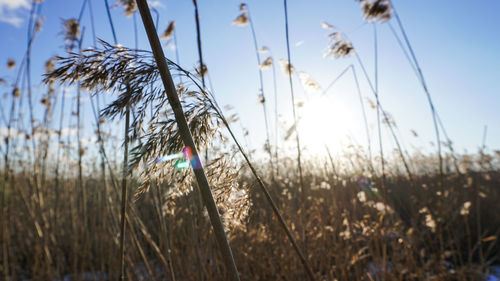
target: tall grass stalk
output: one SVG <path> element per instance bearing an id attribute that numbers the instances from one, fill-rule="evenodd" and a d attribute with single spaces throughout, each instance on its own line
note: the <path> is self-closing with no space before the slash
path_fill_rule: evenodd
<path id="1" fill-rule="evenodd" d="M 197 0 L 192 0 L 194 5 L 196 32 L 196 40 L 198 56 L 199 64 L 198 74 L 201 78 L 203 90 L 207 89 L 206 88 L 206 84 L 205 75 L 209 72 L 204 62 L 203 57 L 203 53 L 201 37 L 200 17 L 198 8 L 198 4 Z M 200 246 L 198 242 L 195 245 L 197 254 L 198 264 L 203 270 L 204 268 L 201 258 Z M 192 219 L 198 228 L 198 217 L 200 214 L 200 212 L 193 212 L 194 219 Z M 207 164 L 208 162 L 208 146 L 204 148 L 204 159 Z M 200 198 L 197 193 L 192 199 L 192 204 L 196 206 L 196 203 Z M 194 239 L 199 240 L 199 233 L 195 231 L 194 235 L 195 235 Z M 177 55 L 178 49 L 176 45 L 176 55 Z M 176 36 L 175 31 L 176 31 L 174 28 L 174 36 Z"/>
<path id="2" fill-rule="evenodd" d="M 377 101 L 377 105 L 376 109 L 377 115 L 377 126 L 379 142 L 379 149 L 381 166 L 382 178 L 382 187 L 385 193 L 386 174 L 385 171 L 385 161 L 384 157 L 382 137 L 380 116 L 381 110 L 379 100 L 378 76 L 378 40 L 376 24 L 374 22 L 373 25 L 374 47 L 374 72 L 375 94 Z"/>
<path id="3" fill-rule="evenodd" d="M 192 167 L 204 202 L 208 211 L 214 232 L 228 271 L 231 273 L 231 279 L 236 280 L 240 280 L 237 268 L 228 242 L 226 236 L 216 205 L 211 192 L 210 188 L 203 166 L 199 160 L 198 154 L 179 100 L 176 89 L 166 62 L 160 42 L 153 23 L 147 1 L 145 0 L 136 0 L 142 19 L 161 77 L 168 99 L 174 113 L 181 137 L 186 147 L 191 148 L 194 159 L 197 159 L 198 165 Z M 195 7 L 197 15 L 197 8 L 196 1 L 194 0 Z"/>
<path id="4" fill-rule="evenodd" d="M 129 150 L 128 152 L 129 136 L 130 114 L 129 106 L 131 105 L 127 105 L 126 115 L 125 120 L 125 125 L 124 146 L 122 180 L 122 189 L 121 194 L 122 198 L 121 209 L 121 218 L 120 241 L 120 280 L 126 280 L 125 271 L 125 236 L 126 220 L 127 204 L 128 206 L 127 199 L 128 194 L 127 191 L 127 179 L 129 174 L 128 167 L 128 158 Z"/>
<path id="5" fill-rule="evenodd" d="M 301 155 L 300 138 L 297 123 L 298 125 L 298 120 L 296 112 L 295 98 L 293 85 L 291 55 L 290 48 L 288 22 L 288 17 L 287 0 L 284 0 L 285 27 L 286 43 L 287 50 L 288 70 L 289 81 L 292 106 L 293 117 L 295 126 L 294 125 L 296 139 L 297 157 L 297 161 L 299 173 L 299 193 L 302 193 L 304 188 L 304 183 L 302 167 L 301 160 Z"/>
<path id="6" fill-rule="evenodd" d="M 203 57 L 201 39 L 200 23 L 199 18 L 199 14 L 197 0 L 193 0 L 193 3 L 195 11 L 195 15 L 196 33 L 197 46 L 199 62 L 199 74 L 200 74 L 203 87 L 203 89 L 206 89 L 205 76 L 206 67 L 203 61 Z"/>
<path id="7" fill-rule="evenodd" d="M 78 81 L 76 88 L 76 92 L 77 96 L 76 105 L 77 130 L 78 168 L 78 182 L 77 186 L 80 193 L 79 201 L 79 205 L 81 214 L 82 226 L 86 228 L 88 227 L 87 206 L 87 188 L 84 182 L 83 177 L 83 157 L 85 153 L 85 150 L 82 145 L 82 139 L 81 108 L 81 87 Z M 89 247 L 89 238 L 87 232 L 83 232 L 80 243 L 83 250 L 80 252 L 83 256 L 80 262 L 80 266 L 79 271 L 82 271 L 84 267 L 84 264 L 87 258 L 87 247 Z M 82 33 L 78 41 L 78 50 L 81 55 L 82 49 L 82 45 L 84 37 L 85 29 L 86 28 L 82 28 Z M 85 6 L 86 5 L 82 5 L 82 12 Z M 77 23 L 80 24 L 80 18 Z"/>
<path id="8" fill-rule="evenodd" d="M 366 112 L 364 104 L 360 87 L 359 81 L 354 65 L 351 64 L 351 69 L 355 82 L 359 100 L 362 111 L 363 118 L 366 136 L 367 137 L 367 141 L 369 161 L 369 165 L 371 168 L 373 172 L 374 169 L 372 159 L 372 152 L 371 141 L 368 124 Z"/>
<path id="9" fill-rule="evenodd" d="M 196 35 L 197 46 L 199 62 L 199 72 L 198 70 L 202 83 L 204 91 L 206 88 L 205 76 L 208 71 L 207 66 L 204 64 L 203 59 L 202 46 L 201 39 L 200 22 L 199 17 L 200 19 L 198 8 L 197 0 L 192 0 L 193 2 L 195 13 Z M 208 147 L 205 147 L 205 157 L 204 155 L 205 162 L 208 162 Z"/>
<path id="10" fill-rule="evenodd" d="M 459 161 L 455 152 L 452 140 L 447 133 L 445 128 L 441 120 L 438 112 L 436 110 L 436 119 L 439 126 L 447 143 L 447 146 L 450 152 L 450 156 L 452 157 L 455 170 L 456 174 L 461 174 L 460 170 L 458 166 Z M 422 84 L 420 75 L 414 61 L 410 56 L 403 43 L 402 40 L 397 33 L 391 22 L 388 22 L 389 27 L 398 44 L 410 66 L 418 79 Z"/>
<path id="11" fill-rule="evenodd" d="M 52 276 L 51 265 L 52 267 L 52 255 L 49 249 L 48 236 L 49 223 L 46 217 L 44 202 L 45 204 L 44 193 L 39 178 L 39 160 L 36 155 L 36 141 L 35 139 L 36 131 L 33 102 L 33 96 L 31 82 L 31 53 L 34 39 L 39 30 L 36 29 L 37 23 L 33 20 L 40 15 L 43 4 L 36 1 L 33 1 L 30 13 L 30 19 L 28 25 L 26 60 L 26 71 L 25 73 L 28 96 L 28 103 L 30 122 L 29 122 L 31 131 L 30 135 L 32 147 L 33 175 L 33 183 L 35 191 L 35 203 L 36 213 L 33 214 L 35 225 L 39 227 L 39 232 L 38 234 L 41 246 L 44 250 L 45 265 L 46 273 L 49 278 Z M 38 214 L 41 218 L 35 218 Z"/>
<path id="12" fill-rule="evenodd" d="M 55 223 L 57 226 L 57 222 L 59 207 L 60 191 L 59 187 L 60 181 L 59 182 L 60 162 L 60 158 L 62 138 L 62 130 L 63 130 L 65 99 L 66 92 L 64 89 L 61 96 L 61 102 L 59 122 L 59 126 L 57 142 L 58 142 L 57 147 L 56 157 L 55 172 L 55 209 L 54 211 Z"/>
<path id="13" fill-rule="evenodd" d="M 85 188 L 83 182 L 83 168 L 82 161 L 84 150 L 82 146 L 81 135 L 81 110 L 80 112 L 81 106 L 81 90 L 79 85 L 77 85 L 77 104 L 76 108 L 77 126 L 77 136 L 78 158 L 78 188 L 80 192 L 80 200 L 81 204 L 80 206 L 82 214 L 83 225 L 86 225 L 86 193 Z"/>
<path id="14" fill-rule="evenodd" d="M 108 186 L 106 176 L 106 160 L 101 128 L 101 119 L 99 115 L 100 107 L 99 95 L 96 91 L 95 95 L 95 105 L 92 94 L 89 93 L 89 98 L 94 118 L 96 129 L 95 133 L 97 138 L 98 151 L 100 158 L 100 163 L 101 173 L 100 178 L 103 185 L 102 190 L 97 194 L 98 200 L 98 208 L 103 215 L 97 218 L 97 230 L 100 235 L 105 235 L 107 230 L 108 224 L 107 216 L 108 210 L 107 206 Z M 105 242 L 100 239 L 100 251 L 99 253 L 101 257 L 100 262 L 101 277 L 103 278 L 106 270 L 106 261 L 109 255 L 105 248 Z M 93 46 L 97 47 L 95 28 L 95 23 L 92 5 L 92 1 L 88 0 L 88 10 L 90 18 L 92 33 Z"/>
<path id="15" fill-rule="evenodd" d="M 439 162 L 440 181 L 440 185 L 443 190 L 444 181 L 443 160 L 441 148 L 441 140 L 437 117 L 437 113 L 429 90 L 421 68 L 417 59 L 414 51 L 408 37 L 398 13 L 394 7 L 394 9 L 394 15 L 402 34 L 411 56 L 413 60 L 414 65 L 416 68 L 422 86 L 427 98 L 429 106 L 431 110 L 436 138 Z M 389 1 L 393 7 L 393 1 L 389 0 Z"/>
<path id="16" fill-rule="evenodd" d="M 113 38 L 116 46 L 117 42 L 117 38 L 113 22 L 110 10 L 110 8 L 108 0 L 104 0 L 104 2 L 107 14 L 108 20 L 110 24 L 111 29 Z"/>
<path id="17" fill-rule="evenodd" d="M 172 281 L 176 280 L 175 272 L 174 271 L 172 257 L 170 253 L 171 251 L 170 239 L 172 234 L 169 228 L 168 229 L 168 224 L 167 219 L 163 216 L 161 208 L 163 205 L 162 199 L 160 191 L 160 186 L 154 181 L 153 187 L 155 192 L 152 196 L 154 202 L 155 202 L 158 219 L 160 224 L 161 238 L 166 238 L 162 245 L 161 241 L 160 239 L 159 247 L 164 249 L 164 253 L 166 253 L 168 263 L 168 267 L 166 267 L 170 272 L 170 276 Z M 202 274 L 201 270 L 199 274 Z"/>
<path id="18" fill-rule="evenodd" d="M 38 3 L 35 1 L 33 1 L 32 6 L 30 13 L 30 19 L 28 25 L 27 45 L 26 58 L 26 83 L 28 95 L 28 103 L 30 122 L 29 122 L 31 131 L 30 133 L 32 149 L 33 177 L 34 184 L 36 192 L 39 202 L 43 204 L 43 200 L 40 201 L 42 195 L 41 195 L 38 176 L 38 172 L 39 165 L 38 160 L 36 156 L 36 143 L 35 139 L 36 131 L 33 102 L 33 97 L 31 83 L 31 53 L 34 39 L 36 35 L 35 25 L 37 25 L 33 21 L 38 14 L 41 7 L 43 3 Z"/>
<path id="19" fill-rule="evenodd" d="M 180 61 L 180 57 L 178 48 L 177 33 L 175 28 L 173 32 L 173 37 L 175 48 L 176 63 L 179 65 L 181 65 Z M 179 76 L 179 81 L 181 84 L 183 83 L 182 76 Z"/>
<path id="20" fill-rule="evenodd" d="M 259 51 L 259 47 L 253 22 L 248 5 L 246 5 L 246 11 L 248 15 L 248 18 L 252 36 L 257 62 L 259 77 L 259 83 L 260 87 L 259 91 L 262 96 L 260 97 L 264 115 L 264 119 L 266 134 L 266 143 L 265 148 L 269 155 L 270 159 L 269 164 L 270 162 L 271 174 L 273 181 L 274 179 L 275 171 L 273 163 L 273 155 L 272 155 L 269 131 L 268 116 L 266 106 L 267 100 L 265 94 L 262 70 L 260 66 L 261 64 L 261 60 Z M 274 62 L 273 65 L 273 72 L 274 70 Z"/>
<path id="21" fill-rule="evenodd" d="M 278 166 L 279 160 L 278 156 L 279 146 L 279 133 L 278 102 L 278 95 L 277 86 L 276 71 L 275 62 L 273 62 L 272 66 L 273 84 L 274 98 L 274 102 L 275 128 L 275 156 L 274 160 L 276 163 L 276 175 L 279 175 L 279 164 Z M 271 56 L 274 61 L 274 57 L 271 51 L 269 51 Z"/>
<path id="22" fill-rule="evenodd" d="M 398 152 L 405 168 L 405 170 L 410 181 L 413 181 L 413 176 L 411 170 L 410 170 L 398 138 L 395 133 L 393 127 L 389 118 L 386 113 L 383 109 L 380 102 L 378 94 L 373 85 L 369 77 L 365 67 L 357 51 L 355 55 L 360 66 L 372 92 L 374 94 L 376 101 L 376 107 L 380 107 L 380 111 L 384 120 L 387 124 L 387 125 L 397 147 Z"/>

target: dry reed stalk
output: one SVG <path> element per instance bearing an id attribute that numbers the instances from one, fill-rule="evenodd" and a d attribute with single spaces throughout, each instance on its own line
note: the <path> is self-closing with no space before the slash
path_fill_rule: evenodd
<path id="1" fill-rule="evenodd" d="M 45 259 L 44 264 L 47 276 L 51 279 L 52 275 L 51 267 L 52 265 L 52 255 L 49 249 L 49 222 L 45 213 L 45 202 L 43 186 L 39 178 L 40 159 L 37 157 L 35 135 L 38 129 L 35 125 L 33 101 L 31 81 L 31 52 L 35 36 L 40 30 L 38 21 L 34 22 L 34 21 L 41 13 L 41 9 L 44 3 L 39 3 L 35 1 L 32 4 L 28 26 L 27 46 L 25 58 L 25 74 L 27 86 L 28 98 L 28 103 L 31 131 L 30 135 L 32 147 L 33 175 L 33 183 L 35 191 L 35 196 L 34 201 L 36 205 L 36 212 L 40 217 L 40 222 L 35 220 L 35 224 L 39 226 L 39 238 L 41 246 L 43 250 Z"/>
<path id="2" fill-rule="evenodd" d="M 245 25 L 248 23 L 250 27 L 256 56 L 258 69 L 259 79 L 259 98 L 262 105 L 264 117 L 264 121 L 266 134 L 266 140 L 265 149 L 269 156 L 269 162 L 271 170 L 271 177 L 274 182 L 275 175 L 274 162 L 271 147 L 269 132 L 269 127 L 267 110 L 266 105 L 267 102 L 264 89 L 263 76 L 262 72 L 263 66 L 261 63 L 260 53 L 256 35 L 255 29 L 248 5 L 246 4 L 240 4 L 240 11 L 243 12 L 235 21 L 241 22 L 240 26 Z M 268 64 L 266 62 L 266 67 Z"/>
<path id="3" fill-rule="evenodd" d="M 160 225 L 161 234 L 160 239 L 162 238 L 165 239 L 164 247 L 160 244 L 159 249 L 163 248 L 165 253 L 166 253 L 166 257 L 168 262 L 168 267 L 164 267 L 170 271 L 170 276 L 173 281 L 177 280 L 176 279 L 171 254 L 171 246 L 170 242 L 171 234 L 170 230 L 168 228 L 168 223 L 164 217 L 161 211 L 161 206 L 162 206 L 160 190 L 159 186 L 156 182 L 154 185 L 156 188 L 156 193 L 152 195 L 154 201 L 157 208 L 156 209 Z"/>
<path id="4" fill-rule="evenodd" d="M 288 73 L 289 79 L 290 90 L 292 105 L 292 110 L 294 122 L 294 128 L 296 140 L 297 156 L 297 161 L 299 173 L 299 187 L 297 191 L 295 196 L 296 200 L 295 199 L 296 208 L 298 209 L 297 214 L 302 211 L 300 209 L 299 195 L 304 199 L 304 182 L 301 158 L 300 135 L 298 129 L 298 120 L 296 112 L 296 107 L 293 84 L 292 76 L 294 72 L 291 60 L 290 44 L 289 39 L 288 17 L 287 0 L 284 0 L 285 28 L 286 41 L 287 51 L 287 60 L 285 64 L 286 68 L 286 73 Z M 304 234 L 305 230 L 302 221 L 302 216 L 299 215 L 301 229 L 304 246 L 306 246 L 306 238 Z M 312 272 L 307 272 L 310 273 L 311 278 L 313 278 Z M 307 247 L 304 248 L 307 250 Z"/>
<path id="5" fill-rule="evenodd" d="M 130 236 L 132 239 L 133 244 L 135 244 L 137 249 L 144 264 L 146 268 L 146 270 L 149 276 L 152 280 L 155 276 L 155 274 L 154 274 L 151 266 L 145 253 L 143 248 L 140 243 L 131 224 L 128 224 L 128 228 L 129 230 Z"/>
<path id="6" fill-rule="evenodd" d="M 199 59 L 199 67 L 198 71 L 199 75 L 200 76 L 202 81 L 203 89 L 206 89 L 205 76 L 208 70 L 206 65 L 204 64 L 203 59 L 202 51 L 201 38 L 200 24 L 199 17 L 200 19 L 198 8 L 197 0 L 192 0 L 195 10 L 196 35 L 198 55 Z M 208 162 L 208 147 L 209 146 L 205 147 L 205 157 L 204 155 L 205 162 Z"/>
<path id="7" fill-rule="evenodd" d="M 195 17 L 197 42 L 197 46 L 199 61 L 199 74 L 200 74 L 203 87 L 203 89 L 206 89 L 205 78 L 206 67 L 203 61 L 202 49 L 201 42 L 201 34 L 200 29 L 199 14 L 197 0 L 193 0 L 193 4 L 195 9 Z"/>
<path id="8" fill-rule="evenodd" d="M 410 53 L 420 81 L 427 98 L 429 106 L 431 111 L 436 138 L 439 161 L 440 183 L 441 188 L 441 192 L 444 192 L 444 181 L 443 160 L 441 146 L 441 140 L 439 128 L 438 123 L 438 115 L 425 79 L 423 73 L 416 57 L 415 53 L 409 40 L 400 18 L 398 14 L 394 8 L 394 15 L 402 33 L 407 46 Z M 387 0 L 393 8 L 394 6 L 391 0 Z"/>
<path id="9" fill-rule="evenodd" d="M 293 71 L 291 60 L 289 37 L 288 24 L 288 17 L 287 0 L 284 0 L 285 25 L 286 42 L 287 50 L 287 61 L 286 65 L 287 67 L 287 71 L 289 78 L 290 91 L 292 104 L 292 110 L 293 114 L 294 124 L 298 124 L 298 120 L 296 112 L 296 106 L 294 92 L 292 77 Z M 301 161 L 301 157 L 300 138 L 297 126 L 295 125 L 296 146 L 297 150 L 297 161 L 299 173 L 299 189 L 297 195 L 302 193 L 304 190 L 304 184 L 302 166 Z"/>
<path id="10" fill-rule="evenodd" d="M 381 110 L 379 101 L 378 80 L 378 42 L 376 26 L 377 25 L 373 24 L 374 44 L 374 64 L 375 94 L 377 102 L 376 113 L 377 111 L 377 127 L 379 142 L 379 149 L 381 165 L 382 177 L 382 188 L 386 193 L 386 182 L 385 161 L 383 147 L 380 116 Z"/>
<path id="11" fill-rule="evenodd" d="M 187 123 L 169 70 L 151 16 L 148 4 L 145 0 L 137 0 L 137 2 L 142 19 L 161 77 L 169 102 L 173 110 L 182 139 L 185 145 L 191 149 L 195 160 L 198 155 L 197 148 L 196 148 Z M 227 240 L 222 223 L 217 210 L 217 207 L 212 196 L 208 182 L 203 167 L 198 159 L 199 167 L 192 167 L 204 202 L 208 211 L 214 232 L 226 265 L 227 270 L 231 272 L 231 279 L 235 280 L 239 280 L 239 275 L 234 260 L 231 249 Z M 194 3 L 196 8 L 196 1 L 194 1 Z"/>
<path id="12" fill-rule="evenodd" d="M 5 144 L 4 165 L 4 173 L 2 185 L 2 193 L 0 209 L 1 210 L 0 219 L 1 226 L 0 235 L 2 247 L 2 269 L 5 280 L 9 279 L 9 266 L 8 251 L 6 242 L 7 230 L 8 221 L 10 220 L 8 206 L 6 206 L 5 197 L 7 183 L 9 183 L 9 187 L 13 189 L 13 182 L 10 176 L 10 163 L 9 154 L 12 123 L 14 119 L 15 105 L 16 99 L 13 98 L 11 103 L 10 116 L 7 125 L 7 135 L 4 140 Z"/>
<path id="13" fill-rule="evenodd" d="M 121 209 L 121 218 L 120 241 L 120 280 L 126 280 L 125 271 L 125 234 L 126 220 L 127 204 L 128 200 L 127 184 L 127 179 L 129 175 L 128 166 L 128 158 L 129 150 L 128 152 L 129 137 L 130 115 L 130 105 L 127 105 L 126 114 L 125 126 L 124 147 L 123 161 L 122 182 L 122 189 L 121 194 L 122 198 Z"/>
<path id="14" fill-rule="evenodd" d="M 397 150 L 405 168 L 407 174 L 410 181 L 413 182 L 413 175 L 406 160 L 406 158 L 403 153 L 403 151 L 398 138 L 395 133 L 393 127 L 393 123 L 390 119 L 386 111 L 382 108 L 377 91 L 375 89 L 369 77 L 365 67 L 357 51 L 355 55 L 366 79 L 373 94 L 374 94 L 376 101 L 376 107 L 380 107 L 380 111 L 382 115 L 384 121 L 388 127 L 391 134 L 396 144 Z"/>
<path id="15" fill-rule="evenodd" d="M 276 161 L 276 175 L 279 175 L 279 164 L 278 166 L 279 160 L 278 156 L 279 144 L 279 131 L 278 110 L 278 93 L 277 88 L 276 69 L 275 64 L 273 61 L 272 67 L 274 98 L 274 99 L 275 129 L 275 154 L 274 161 Z M 270 50 L 269 51 L 271 55 L 270 57 L 273 58 L 273 56 Z"/>

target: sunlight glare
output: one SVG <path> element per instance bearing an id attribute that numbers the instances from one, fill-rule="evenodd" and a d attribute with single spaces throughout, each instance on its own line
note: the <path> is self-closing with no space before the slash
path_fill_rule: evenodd
<path id="1" fill-rule="evenodd" d="M 342 148 L 342 144 L 346 139 L 353 125 L 353 119 L 352 112 L 349 111 L 344 104 L 338 101 L 334 101 L 326 97 L 316 96 L 305 102 L 303 106 L 298 108 L 298 112 L 300 120 L 298 129 L 300 134 L 301 144 L 307 148 L 308 152 L 314 155 L 325 153 L 325 145 L 327 145 L 332 152 L 339 152 Z"/>

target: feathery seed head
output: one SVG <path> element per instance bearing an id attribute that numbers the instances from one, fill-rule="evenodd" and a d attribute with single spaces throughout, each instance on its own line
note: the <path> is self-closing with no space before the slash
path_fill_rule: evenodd
<path id="1" fill-rule="evenodd" d="M 263 70 L 266 69 L 270 68 L 272 66 L 273 62 L 273 61 L 272 57 L 267 57 L 259 66 L 259 68 Z"/>
<path id="2" fill-rule="evenodd" d="M 16 98 L 20 97 L 21 93 L 20 89 L 16 87 L 15 87 L 12 92 L 13 97 Z"/>
<path id="3" fill-rule="evenodd" d="M 75 42 L 79 40 L 80 34 L 80 26 L 78 20 L 74 18 L 66 20 L 63 22 L 63 26 L 65 34 L 65 40 L 68 45 L 67 47 L 70 49 L 74 48 L 75 44 Z"/>
<path id="4" fill-rule="evenodd" d="M 243 12 L 234 20 L 233 20 L 231 24 L 235 26 L 244 26 L 248 25 L 249 21 L 248 14 L 247 12 Z"/>
<path id="5" fill-rule="evenodd" d="M 294 74 L 295 72 L 294 66 L 290 64 L 288 60 L 282 59 L 279 60 L 283 72 L 284 72 L 285 75 L 289 76 Z"/>
<path id="6" fill-rule="evenodd" d="M 46 61 L 45 66 L 45 72 L 48 73 L 53 71 L 54 69 L 54 60 L 55 58 L 54 57 L 50 58 L 50 59 Z"/>
<path id="7" fill-rule="evenodd" d="M 124 8 L 124 14 L 129 17 L 135 12 L 137 8 L 135 0 L 118 0 L 115 6 L 123 6 Z"/>
<path id="8" fill-rule="evenodd" d="M 7 68 L 9 69 L 11 69 L 15 68 L 16 64 L 15 60 L 11 58 L 10 57 L 7 61 Z"/>
<path id="9" fill-rule="evenodd" d="M 265 46 L 264 46 L 259 49 L 258 50 L 259 53 L 265 53 L 269 52 L 269 49 Z"/>
<path id="10" fill-rule="evenodd" d="M 364 18 L 370 22 L 375 22 L 379 21 L 383 22 L 387 21 L 392 17 L 393 13 L 393 8 L 391 4 L 390 0 L 355 0 L 361 3 L 362 11 Z"/>
<path id="11" fill-rule="evenodd" d="M 175 21 L 170 21 L 166 29 L 162 35 L 161 36 L 162 39 L 167 39 L 171 37 L 174 31 L 175 27 Z"/>
<path id="12" fill-rule="evenodd" d="M 330 23 L 328 23 L 324 21 L 321 22 L 321 27 L 324 29 L 334 29 L 334 26 L 329 24 Z"/>
<path id="13" fill-rule="evenodd" d="M 304 72 L 299 72 L 299 78 L 302 85 L 305 91 L 309 93 L 315 92 L 321 90 L 321 87 L 318 82 L 311 77 L 308 73 Z"/>

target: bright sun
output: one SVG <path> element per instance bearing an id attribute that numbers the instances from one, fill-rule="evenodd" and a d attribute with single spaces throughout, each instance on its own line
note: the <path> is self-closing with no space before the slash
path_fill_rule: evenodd
<path id="1" fill-rule="evenodd" d="M 339 152 L 342 147 L 342 141 L 345 141 L 352 128 L 353 120 L 352 112 L 348 111 L 345 105 L 341 103 L 322 96 L 316 96 L 305 102 L 303 106 L 296 109 L 300 118 L 298 129 L 300 136 L 302 146 L 306 146 L 310 154 L 325 154 L 325 144 L 333 152 Z"/>

